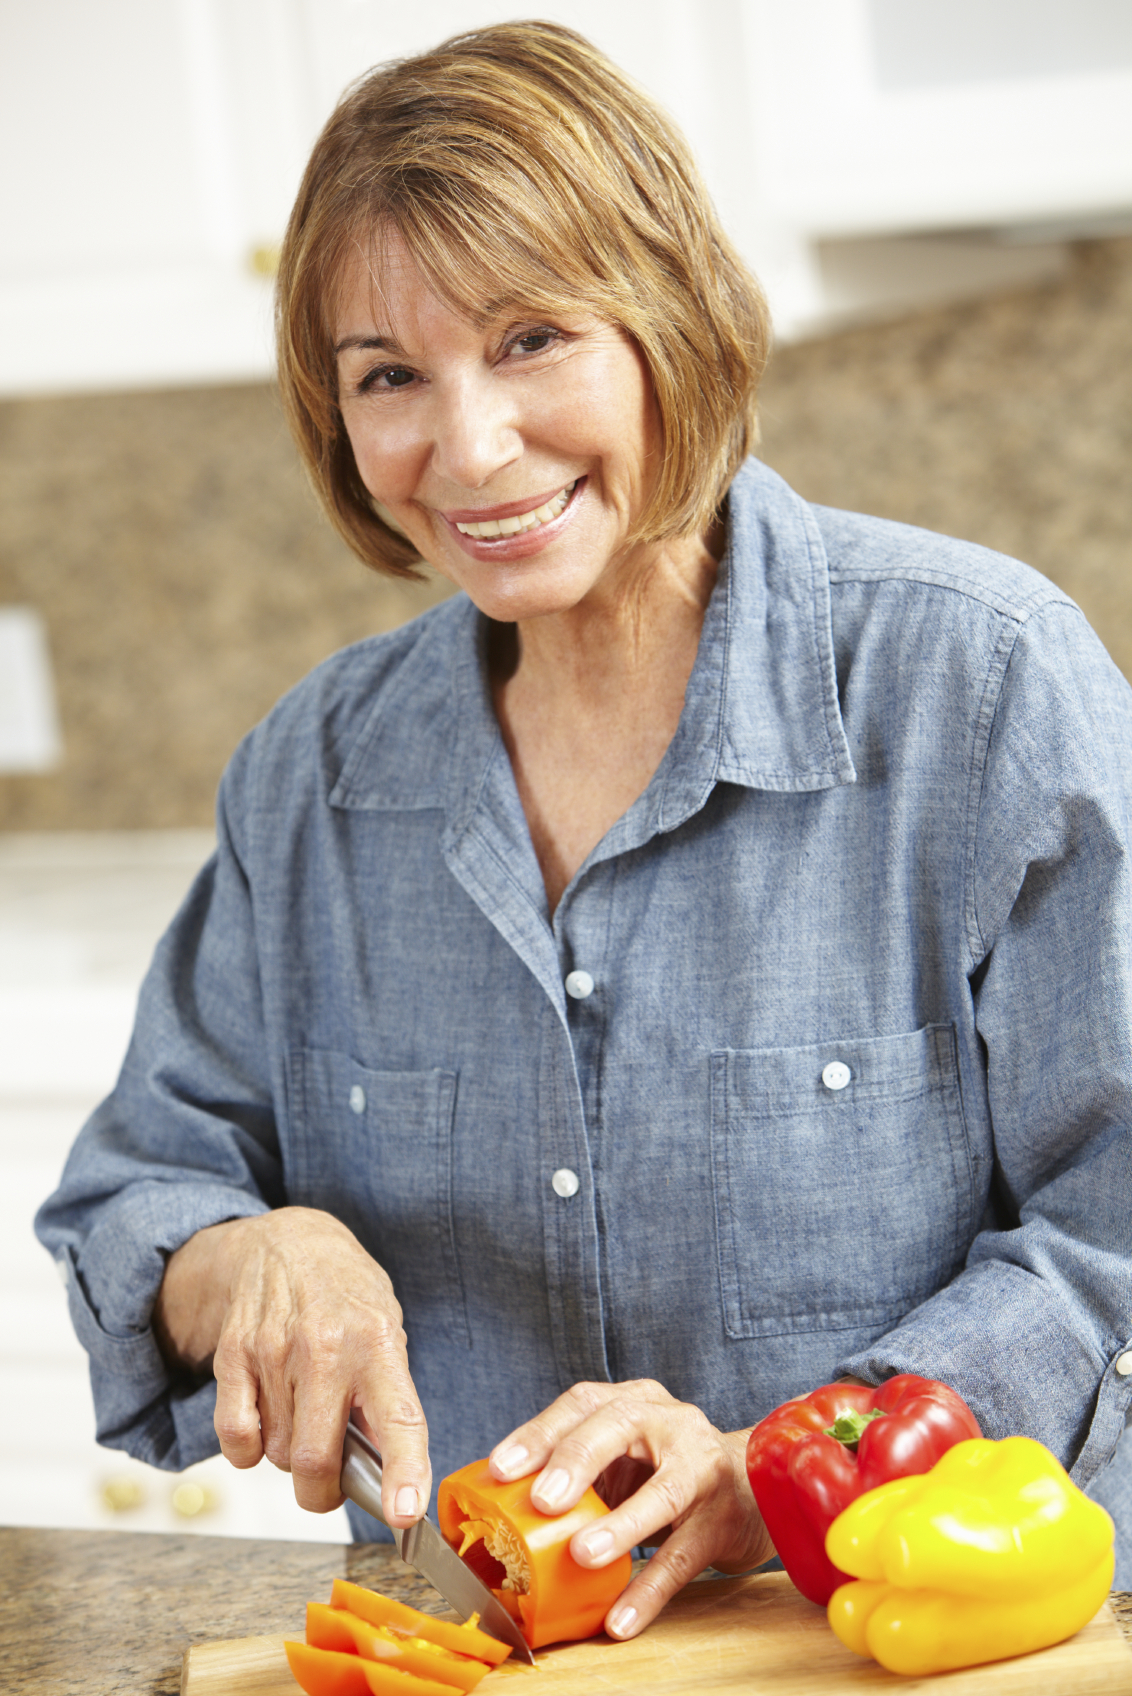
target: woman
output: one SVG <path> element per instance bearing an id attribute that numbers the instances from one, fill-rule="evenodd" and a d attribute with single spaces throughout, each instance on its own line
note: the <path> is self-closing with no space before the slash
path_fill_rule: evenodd
<path id="1" fill-rule="evenodd" d="M 365 561 L 406 575 L 420 556 L 465 592 L 411 625 L 335 656 L 292 692 L 238 750 L 220 790 L 218 850 L 156 954 L 119 1087 L 85 1128 L 39 1232 L 67 1269 L 75 1324 L 91 1355 L 101 1440 L 175 1468 L 220 1446 L 234 1464 L 288 1467 L 304 1507 L 336 1506 L 343 1430 L 353 1408 L 383 1449 L 388 1521 L 404 1527 L 427 1509 L 432 1477 L 490 1450 L 498 1477 L 536 1474 L 535 1502 L 558 1513 L 600 1479 L 616 1511 L 571 1546 L 583 1565 L 660 1544 L 608 1616 L 612 1635 L 631 1637 L 705 1564 L 742 1571 L 773 1553 L 743 1476 L 746 1431 L 778 1402 L 835 1377 L 921 1372 L 954 1384 L 990 1435 L 1029 1431 L 1098 1488 L 1124 1527 L 1129 1399 L 1129 812 L 1132 698 L 1071 602 L 1025 568 L 972 546 L 806 504 L 749 456 L 767 323 L 758 290 L 720 231 L 684 146 L 666 118 L 583 40 L 548 24 L 504 24 L 368 76 L 349 92 L 315 148 L 285 242 L 279 289 L 280 370 L 290 420 L 328 513 Z"/>

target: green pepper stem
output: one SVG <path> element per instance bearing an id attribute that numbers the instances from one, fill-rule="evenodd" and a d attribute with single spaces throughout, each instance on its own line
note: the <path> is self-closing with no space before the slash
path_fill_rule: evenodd
<path id="1" fill-rule="evenodd" d="M 867 1425 L 878 1418 L 885 1417 L 884 1409 L 873 1409 L 864 1413 L 854 1410 L 850 1410 L 839 1414 L 833 1425 L 825 1429 L 825 1434 L 830 1436 L 847 1448 L 855 1452 L 864 1430 Z"/>

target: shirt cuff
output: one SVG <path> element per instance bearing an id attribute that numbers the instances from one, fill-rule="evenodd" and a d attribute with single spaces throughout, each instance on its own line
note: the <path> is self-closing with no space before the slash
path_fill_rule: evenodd
<path id="1" fill-rule="evenodd" d="M 180 1470 L 219 1451 L 213 1425 L 217 1386 L 210 1377 L 204 1384 L 175 1374 L 163 1359 L 149 1320 L 169 1254 L 200 1229 L 235 1218 L 255 1216 L 268 1210 L 259 1199 L 216 1186 L 201 1186 L 190 1208 L 182 1192 L 176 1229 L 164 1233 L 163 1252 L 150 1246 L 144 1255 L 132 1255 L 126 1243 L 122 1243 L 120 1265 L 129 1268 L 123 1290 L 109 1288 L 106 1252 L 95 1253 L 94 1284 L 104 1304 L 100 1307 L 92 1297 L 90 1271 L 81 1252 L 68 1242 L 58 1246 L 55 1262 L 66 1283 L 71 1320 L 78 1338 L 88 1355 L 98 1443 L 125 1451 L 145 1463 L 168 1470 Z M 106 1311 L 125 1307 L 129 1323 L 112 1328 L 103 1320 Z M 141 1278 L 139 1260 L 147 1262 Z"/>
<path id="2" fill-rule="evenodd" d="M 875 1383 L 900 1373 L 915 1373 L 947 1383 L 969 1404 L 986 1436 L 995 1439 L 1023 1433 L 1045 1443 L 1081 1488 L 1111 1459 L 1132 1411 L 1132 1340 L 1100 1356 L 1077 1332 L 1066 1327 L 1055 1303 L 1031 1298 L 1026 1315 L 1015 1312 L 1013 1324 L 1004 1291 L 989 1289 L 987 1277 L 957 1280 L 864 1349 L 837 1362 L 836 1375 L 851 1374 Z M 986 1315 L 997 1310 L 999 1320 L 988 1333 Z M 982 1312 L 978 1325 L 970 1309 L 976 1300 Z"/>

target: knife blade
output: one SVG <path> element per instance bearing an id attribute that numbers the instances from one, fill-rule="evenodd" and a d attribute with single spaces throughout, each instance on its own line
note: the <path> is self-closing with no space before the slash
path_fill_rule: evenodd
<path id="1" fill-rule="evenodd" d="M 418 1571 L 463 1618 L 479 1613 L 479 1628 L 512 1648 L 512 1659 L 534 1666 L 534 1655 L 507 1610 L 453 1550 L 432 1522 L 424 1517 L 405 1530 L 392 1528 L 401 1559 Z M 368 1514 L 387 1524 L 381 1506 L 382 1474 L 380 1453 L 356 1426 L 350 1424 L 346 1430 L 340 1486 L 345 1495 Z"/>

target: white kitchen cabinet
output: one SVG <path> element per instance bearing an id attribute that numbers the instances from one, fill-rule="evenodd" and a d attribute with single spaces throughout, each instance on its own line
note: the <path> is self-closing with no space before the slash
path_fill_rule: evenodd
<path id="1" fill-rule="evenodd" d="M 457 0 L 418 0 L 412 8 L 379 0 L 100 0 L 0 0 L 0 141 L 6 214 L 0 234 L 0 395 L 261 378 L 271 371 L 269 267 L 314 137 L 345 85 L 375 62 L 421 50 L 458 30 L 516 15 L 516 8 Z M 710 44 L 738 38 L 741 0 L 636 0 L 616 7 L 582 0 L 540 10 L 593 36 L 669 103 L 696 137 L 710 169 L 744 151 L 741 80 L 728 69 L 721 102 Z"/>
<path id="2" fill-rule="evenodd" d="M 0 1524 L 200 1533 L 344 1542 L 351 1536 L 343 1509 L 321 1517 L 303 1512 L 295 1503 L 290 1479 L 264 1462 L 252 1471 L 238 1472 L 217 1456 L 180 1475 L 162 1473 L 96 1444 L 87 1358 L 72 1329 L 56 1267 L 32 1234 L 33 1213 L 57 1185 L 66 1154 L 87 1115 L 113 1084 L 128 1042 L 139 985 L 157 941 L 213 845 L 211 833 L 197 831 L 0 834 L 0 1321 Z"/>
<path id="3" fill-rule="evenodd" d="M 531 8 L 462 0 L 34 0 L 0 0 L 0 394 L 256 379 L 271 371 L 269 252 L 279 240 L 309 146 L 344 85 L 376 61 L 417 51 L 458 30 L 534 11 L 587 33 L 669 107 L 687 131 L 727 225 L 767 285 L 780 334 L 800 334 L 837 319 L 1048 275 L 1061 255 L 1034 235 L 1120 227 L 1132 204 L 1132 9 L 1120 0 L 848 0 L 574 0 Z"/>
<path id="4" fill-rule="evenodd" d="M 0 7 L 0 143 L 4 213 L 0 233 L 0 391 L 8 394 L 261 377 L 270 366 L 270 283 L 255 268 L 256 249 L 278 239 L 315 123 L 303 64 L 298 6 L 291 0 L 4 0 Z"/>
<path id="5" fill-rule="evenodd" d="M 1132 6 L 1122 0 L 929 0 L 749 0 L 745 41 L 752 120 L 755 195 L 767 214 L 820 237 L 1011 226 L 1078 226 L 1123 211 L 1132 221 Z"/>

